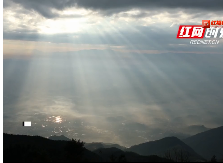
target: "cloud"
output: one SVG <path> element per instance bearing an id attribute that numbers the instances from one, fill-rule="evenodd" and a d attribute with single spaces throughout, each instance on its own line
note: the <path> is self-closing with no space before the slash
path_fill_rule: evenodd
<path id="1" fill-rule="evenodd" d="M 68 7 L 70 7 L 74 5 L 75 4 L 74 1 L 63 1 L 59 0 L 55 1 L 51 0 L 47 1 L 42 0 L 38 1 L 32 0 L 14 0 L 16 1 L 12 1 L 4 3 L 4 8 L 10 7 L 16 4 L 21 6 L 25 9 L 32 11 L 34 11 L 33 10 L 37 12 L 41 15 L 47 18 L 52 18 L 60 16 L 55 12 L 52 10 L 62 10 Z"/>
<path id="2" fill-rule="evenodd" d="M 200 24 L 202 19 L 210 19 L 219 18 L 219 2 L 210 4 L 209 10 L 216 7 L 215 11 L 207 12 L 206 9 L 207 3 L 200 3 L 200 7 L 197 1 L 192 3 L 187 3 L 179 1 L 168 3 L 165 1 L 137 1 L 137 3 L 133 1 L 115 1 L 111 3 L 110 1 L 53 1 L 32 1 L 19 0 L 17 1 L 10 1 L 4 2 L 4 40 L 13 40 L 45 42 L 60 43 L 86 44 L 99 45 L 122 46 L 127 49 L 119 49 L 123 52 L 130 52 L 143 53 L 146 51 L 153 51 L 180 52 L 216 52 L 221 50 L 220 44 L 215 46 L 196 46 L 189 45 L 188 40 L 182 40 L 176 39 L 176 33 L 179 27 L 175 24 Z M 196 7 L 196 13 L 194 10 Z"/>
<path id="3" fill-rule="evenodd" d="M 77 0 L 77 5 L 86 8 L 103 10 L 118 9 L 129 9 L 127 10 L 134 8 L 144 8 L 148 9 L 164 7 L 162 8 L 183 8 L 185 9 L 190 8 L 208 10 L 214 10 L 214 11 L 218 10 L 222 10 L 223 2 L 219 0 L 214 3 L 209 2 L 211 1 L 206 0 L 202 0 L 192 1 L 194 0 L 182 1 L 174 0 L 170 2 L 169 1 L 161 0 L 151 0 L 153 1 L 141 0 L 136 1 L 134 0 L 121 0 L 123 1 L 115 0 L 111 1 L 107 0 L 94 0 L 90 1 L 86 0 Z"/>
<path id="4" fill-rule="evenodd" d="M 170 27 L 172 27 L 177 23 L 172 23 Z"/>
<path id="5" fill-rule="evenodd" d="M 199 10 L 204 10 L 205 12 L 216 11 L 222 11 L 223 1 L 219 1 L 211 2 L 207 0 L 198 0 L 194 1 L 192 0 L 182 1 L 174 0 L 170 2 L 163 0 L 152 0 L 154 1 L 140 0 L 137 1 L 133 0 L 121 0 L 123 1 L 115 0 L 111 1 L 107 0 L 90 0 L 92 1 L 86 0 L 50 0 L 46 1 L 42 0 L 37 1 L 35 0 L 14 0 L 10 1 L 4 2 L 4 8 L 10 7 L 14 5 L 12 4 L 17 4 L 28 10 L 33 10 L 37 12 L 41 15 L 47 18 L 54 18 L 60 16 L 54 11 L 61 11 L 71 7 L 75 7 L 93 10 L 99 12 L 104 15 L 110 15 L 119 13 L 124 11 L 128 11 L 133 9 L 148 10 L 166 9 L 193 9 L 196 14 Z M 145 16 L 142 12 L 139 16 Z"/>
<path id="6" fill-rule="evenodd" d="M 162 53 L 172 52 L 177 53 L 219 53 L 223 50 L 222 46 L 222 41 L 217 45 L 190 45 L 190 40 L 184 39 L 182 40 L 176 39 L 177 26 L 173 26 L 167 30 L 162 28 L 155 29 L 155 26 L 146 27 L 138 26 L 138 27 L 126 30 L 125 28 L 120 30 L 103 32 L 101 29 L 101 33 L 80 33 L 76 34 L 70 33 L 65 33 L 50 35 L 42 34 L 35 32 L 21 31 L 8 32 L 4 32 L 4 40 L 11 40 L 32 41 L 37 43 L 40 42 L 48 42 L 55 43 L 57 50 L 58 44 L 70 44 L 73 46 L 86 45 L 90 45 L 95 46 L 95 49 L 102 49 L 97 45 L 104 45 L 104 48 L 108 48 L 116 46 L 121 46 L 121 49 L 115 48 L 116 52 L 127 53 L 131 53 L 136 54 L 147 53 L 151 54 L 152 53 L 156 54 L 161 52 Z M 45 44 L 44 48 L 49 48 L 45 50 L 51 49 L 51 44 Z"/>

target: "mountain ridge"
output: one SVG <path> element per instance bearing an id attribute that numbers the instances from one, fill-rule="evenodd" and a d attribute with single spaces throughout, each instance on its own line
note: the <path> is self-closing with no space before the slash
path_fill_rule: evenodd
<path id="1" fill-rule="evenodd" d="M 101 156 L 100 151 L 108 152 L 109 153 L 114 154 L 118 153 L 118 157 L 124 154 L 129 158 L 133 160 L 137 159 L 145 161 L 145 160 L 149 161 L 148 158 L 144 158 L 143 156 L 147 156 L 156 155 L 160 157 L 164 157 L 169 159 L 173 159 L 170 157 L 165 157 L 168 155 L 172 155 L 177 152 L 182 152 L 188 155 L 190 161 L 199 161 L 210 160 L 213 155 L 217 155 L 217 160 L 221 159 L 223 155 L 223 126 L 217 128 L 211 129 L 192 136 L 185 139 L 181 140 L 176 137 L 165 137 L 165 138 L 136 145 L 131 146 L 130 148 L 126 148 L 116 144 L 99 142 L 87 143 L 84 144 L 85 151 L 89 157 L 102 161 L 103 159 L 108 160 L 108 156 L 105 155 Z M 57 152 L 62 151 L 59 149 L 63 149 L 66 143 L 72 141 L 63 135 L 59 136 L 52 136 L 48 138 L 49 139 L 39 136 L 15 135 L 3 133 L 3 139 L 4 144 L 3 149 L 11 148 L 11 146 L 19 145 L 20 146 L 35 146 L 35 148 L 43 148 L 47 150 L 56 150 Z M 159 161 L 159 158 L 154 159 Z M 59 156 L 54 157 L 60 157 Z"/>
<path id="2" fill-rule="evenodd" d="M 220 158 L 223 157 L 223 126 L 222 126 L 206 131 L 205 131 L 190 137 L 183 140 L 186 144 L 190 146 L 201 155 L 207 159 L 212 159 L 210 158 L 214 155 L 216 155 L 218 159 L 222 159 Z"/>
<path id="3" fill-rule="evenodd" d="M 129 148 L 128 151 L 131 151 L 141 155 L 147 156 L 148 155 L 153 155 L 164 156 L 168 153 L 167 152 L 171 153 L 172 156 L 175 150 L 180 151 L 184 151 L 184 153 L 188 153 L 188 156 L 190 160 L 195 161 L 200 160 L 204 160 L 204 158 L 195 152 L 191 147 L 187 145 L 179 139 L 175 137 L 167 137 L 162 139 L 148 142 L 137 145 L 135 145 Z"/>
<path id="4" fill-rule="evenodd" d="M 42 162 L 56 162 L 73 161 L 73 159 L 78 162 L 82 161 L 86 162 L 102 162 L 106 161 L 110 162 L 115 158 L 105 157 L 89 150 L 84 147 L 80 146 L 81 142 L 76 141 L 72 140 L 70 141 L 52 140 L 39 136 L 17 135 L 3 133 L 3 137 L 4 143 L 3 147 L 4 161 L 9 162 L 15 162 L 19 161 L 26 162 L 31 162 L 35 161 Z M 154 162 L 155 161 L 160 162 L 160 160 L 170 162 L 170 160 L 161 158 L 162 157 L 156 156 L 146 157 L 131 153 L 131 157 L 128 157 L 129 161 L 134 160 L 135 162 L 144 161 L 150 161 Z M 123 151 L 114 147 L 113 146 L 114 152 L 118 150 L 120 154 L 127 153 Z M 104 148 L 99 149 L 104 150 L 110 151 L 111 148 Z M 120 159 L 124 159 L 121 156 Z"/>

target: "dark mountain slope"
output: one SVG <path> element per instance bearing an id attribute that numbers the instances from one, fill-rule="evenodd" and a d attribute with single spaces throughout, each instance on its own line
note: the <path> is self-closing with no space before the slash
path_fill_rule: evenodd
<path id="1" fill-rule="evenodd" d="M 203 132 L 190 137 L 184 140 L 183 141 L 188 145 L 193 148 L 196 152 L 205 158 L 209 160 L 210 160 L 213 155 L 216 155 L 217 159 L 221 159 L 223 156 L 223 126 L 221 127 L 220 127 Z"/>
<path id="2" fill-rule="evenodd" d="M 127 149 L 126 148 L 117 144 L 104 143 L 100 142 L 95 142 L 91 143 L 87 143 L 85 144 L 85 148 L 91 151 L 98 150 L 96 149 L 103 148 L 110 148 L 114 147 L 118 149 L 123 150 L 123 151 Z"/>
<path id="3" fill-rule="evenodd" d="M 54 140 L 58 140 L 69 141 L 71 140 L 63 135 L 59 136 L 53 135 L 55 136 L 51 136 L 47 139 Z"/>
<path id="4" fill-rule="evenodd" d="M 35 161 L 44 162 L 49 161 L 53 162 L 72 161 L 101 161 L 101 158 L 99 156 L 83 147 L 81 144 L 76 141 L 59 141 L 49 140 L 49 139 L 38 136 L 13 135 L 7 134 L 3 134 L 3 146 L 4 162 L 12 161 L 19 162 L 31 162 Z"/>
<path id="5" fill-rule="evenodd" d="M 95 150 L 94 152 L 98 155 L 104 160 L 102 161 L 111 162 L 145 162 L 171 162 L 171 160 L 170 160 L 153 155 L 151 156 L 142 156 L 132 152 L 125 152 L 117 148 L 113 147 L 111 148 L 103 148 Z"/>
<path id="6" fill-rule="evenodd" d="M 168 137 L 158 140 L 149 142 L 133 146 L 128 149 L 128 151 L 131 151 L 144 156 L 153 155 L 164 156 L 168 154 L 169 153 L 173 156 L 175 157 L 175 151 L 178 151 L 179 154 L 182 151 L 191 161 L 200 160 L 204 160 L 201 156 L 196 153 L 193 149 L 177 138 L 175 137 Z"/>
<path id="7" fill-rule="evenodd" d="M 141 162 L 170 162 L 170 160 L 166 159 L 156 156 L 141 156 L 135 153 L 131 152 L 125 152 L 115 147 L 111 148 L 102 148 L 98 149 L 93 152 L 86 149 L 84 146 L 83 142 L 74 140 L 73 139 L 69 141 L 52 140 L 38 136 L 15 135 L 7 134 L 3 134 L 3 141 L 4 143 L 3 148 L 4 158 L 4 162 L 81 162 L 85 161 L 90 162 L 96 162 L 109 161 L 107 162 L 116 161 Z M 109 146 L 114 144 L 108 144 L 99 143 Z M 116 145 L 120 148 L 122 146 Z"/>

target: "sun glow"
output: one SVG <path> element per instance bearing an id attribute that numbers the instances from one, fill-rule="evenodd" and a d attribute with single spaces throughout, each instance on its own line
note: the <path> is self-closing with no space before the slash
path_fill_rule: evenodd
<path id="1" fill-rule="evenodd" d="M 62 123 L 62 118 L 59 116 L 55 116 L 57 117 L 53 117 L 55 118 L 53 122 L 58 123 Z"/>

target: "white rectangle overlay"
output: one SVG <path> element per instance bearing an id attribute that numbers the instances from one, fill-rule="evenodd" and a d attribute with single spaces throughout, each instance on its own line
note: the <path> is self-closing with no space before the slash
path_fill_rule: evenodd
<path id="1" fill-rule="evenodd" d="M 23 124 L 23 126 L 27 127 L 31 126 L 31 121 L 24 121 Z"/>

